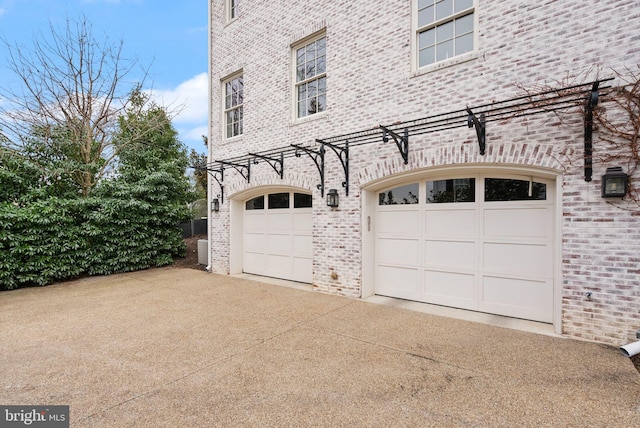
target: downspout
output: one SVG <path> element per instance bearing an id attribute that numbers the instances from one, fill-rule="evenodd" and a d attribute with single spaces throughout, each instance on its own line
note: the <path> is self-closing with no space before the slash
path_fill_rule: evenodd
<path id="1" fill-rule="evenodd" d="M 640 354 L 640 341 L 636 341 L 621 347 L 620 349 L 624 356 L 631 358 L 639 354 Z"/>
<path id="2" fill-rule="evenodd" d="M 207 35 L 208 57 L 207 67 L 208 71 L 207 75 L 208 81 L 208 101 L 207 122 L 208 126 L 207 135 L 207 164 L 212 163 L 212 148 L 213 142 L 211 125 L 212 103 L 212 86 L 211 82 L 212 54 L 212 0 L 208 1 L 208 28 Z M 207 172 L 207 211 L 208 223 L 207 232 L 207 256 L 208 264 L 205 269 L 210 273 L 212 268 L 212 254 L 211 250 L 212 244 L 212 230 L 213 226 L 212 221 L 213 219 L 211 207 L 213 190 L 212 189 L 212 176 Z"/>
<path id="3" fill-rule="evenodd" d="M 621 347 L 620 346 L 620 350 L 623 354 L 625 356 L 630 358 L 640 354 L 640 341 L 636 341 Z M 639 329 L 636 333 L 636 338 L 640 340 L 640 331 Z"/>

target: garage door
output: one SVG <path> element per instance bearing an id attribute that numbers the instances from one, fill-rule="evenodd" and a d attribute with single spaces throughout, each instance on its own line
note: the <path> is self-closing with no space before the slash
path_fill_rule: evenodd
<path id="1" fill-rule="evenodd" d="M 552 181 L 534 177 L 512 176 L 475 176 L 416 181 L 379 192 L 375 223 L 375 289 L 377 294 L 545 322 L 553 322 L 553 292 L 554 188 Z"/>
<path id="2" fill-rule="evenodd" d="M 248 273 L 310 283 L 312 282 L 312 195 L 293 192 L 279 192 L 261 195 L 245 202 L 243 244 L 243 271 Z"/>

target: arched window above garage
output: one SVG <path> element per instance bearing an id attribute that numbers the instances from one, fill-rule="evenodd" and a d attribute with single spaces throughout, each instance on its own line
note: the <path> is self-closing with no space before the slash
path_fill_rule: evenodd
<path id="1" fill-rule="evenodd" d="M 397 187 L 379 193 L 379 205 L 394 205 L 415 204 L 419 204 L 419 184 L 417 183 L 410 184 Z"/>
<path id="2" fill-rule="evenodd" d="M 264 196 L 260 196 L 253 198 L 254 199 L 247 200 L 245 204 L 246 210 L 260 210 L 264 209 Z"/>
<path id="3" fill-rule="evenodd" d="M 485 201 L 489 202 L 504 201 L 546 200 L 547 191 L 545 183 L 535 182 L 532 180 L 522 180 L 503 178 L 485 178 L 484 185 Z"/>
<path id="4" fill-rule="evenodd" d="M 427 203 L 445 203 L 468 202 L 475 202 L 475 178 L 457 178 L 455 179 L 450 179 L 430 181 L 426 182 L 427 195 L 426 199 Z"/>

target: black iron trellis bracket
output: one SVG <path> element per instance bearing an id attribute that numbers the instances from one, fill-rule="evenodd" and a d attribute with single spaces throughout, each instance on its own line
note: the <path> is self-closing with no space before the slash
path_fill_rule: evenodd
<path id="1" fill-rule="evenodd" d="M 209 174 L 219 185 L 221 191 L 220 196 L 220 203 L 223 204 L 224 200 L 224 188 L 223 184 L 224 178 L 224 167 L 221 163 L 220 168 L 221 169 L 216 169 L 208 167 L 206 167 L 206 169 Z M 218 176 L 219 173 L 219 178 Z"/>
<path id="2" fill-rule="evenodd" d="M 304 152 L 312 159 L 316 166 L 319 172 L 320 178 L 320 184 L 317 185 L 317 187 L 321 192 L 321 197 L 325 198 L 324 197 L 324 187 L 325 165 L 324 159 L 325 151 L 324 145 L 322 145 L 318 151 L 305 147 L 292 144 L 290 145 L 296 149 L 295 156 L 300 157 L 301 155 L 300 151 Z"/>
<path id="3" fill-rule="evenodd" d="M 230 166 L 240 173 L 247 181 L 249 184 L 250 180 L 250 172 L 251 160 L 248 160 L 246 165 L 225 161 L 217 161 L 221 164 Z"/>
<path id="4" fill-rule="evenodd" d="M 348 196 L 349 194 L 349 143 L 347 140 L 344 147 L 337 146 L 333 144 L 318 139 L 315 141 L 319 143 L 323 146 L 328 146 L 338 157 L 342 165 L 344 171 L 345 177 L 345 181 L 342 182 L 342 185 L 345 189 L 345 195 Z"/>
<path id="5" fill-rule="evenodd" d="M 253 163 L 258 164 L 257 158 L 264 160 L 269 164 L 280 177 L 280 179 L 283 179 L 283 174 L 284 168 L 283 170 L 284 153 L 281 151 L 279 159 L 266 156 L 254 153 L 249 153 L 249 155 L 254 157 Z"/>
<path id="6" fill-rule="evenodd" d="M 593 142 L 592 138 L 593 130 L 593 109 L 598 105 L 599 91 L 598 92 L 599 84 L 599 80 L 593 83 L 591 91 L 587 98 L 585 103 L 584 122 L 584 178 L 586 182 L 590 182 L 592 179 L 593 167 L 592 169 Z"/>
<path id="7" fill-rule="evenodd" d="M 484 113 L 481 113 L 479 119 L 467 105 L 466 109 L 468 116 L 467 123 L 469 128 L 476 126 L 475 127 L 480 151 L 480 155 L 485 155 L 486 143 L 486 118 Z"/>
<path id="8" fill-rule="evenodd" d="M 402 136 L 382 125 L 379 125 L 379 128 L 383 130 L 383 134 L 382 139 L 384 143 L 388 142 L 388 138 L 387 135 L 391 135 L 398 148 L 403 159 L 405 165 L 408 164 L 408 146 L 409 142 L 408 140 L 409 136 L 409 132 L 408 128 L 404 128 L 404 133 Z"/>
<path id="9" fill-rule="evenodd" d="M 220 169 L 216 169 L 209 165 L 197 165 L 190 167 L 196 170 L 205 171 L 218 183 L 221 191 L 220 196 L 220 203 L 222 204 L 224 200 L 224 188 L 223 184 L 224 178 L 224 167 L 221 163 Z"/>

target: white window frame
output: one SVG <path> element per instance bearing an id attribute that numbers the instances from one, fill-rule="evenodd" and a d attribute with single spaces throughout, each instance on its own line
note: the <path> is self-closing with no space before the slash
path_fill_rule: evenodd
<path id="1" fill-rule="evenodd" d="M 239 14 L 239 4 L 240 0 L 225 0 L 225 11 L 227 23 L 234 20 L 238 18 Z"/>
<path id="2" fill-rule="evenodd" d="M 430 23 L 419 27 L 418 16 L 420 0 L 412 0 L 412 25 L 413 29 L 412 44 L 412 68 L 415 73 L 419 74 L 426 71 L 437 69 L 469 60 L 477 57 L 477 42 L 478 26 L 476 0 L 472 0 L 471 6 L 440 19 L 436 19 Z M 473 15 L 473 30 L 471 33 L 473 41 L 473 45 L 472 50 L 457 54 L 450 57 L 432 62 L 428 64 L 420 65 L 420 46 L 419 39 L 421 33 L 439 27 L 469 15 Z M 456 33 L 454 29 L 453 38 L 455 44 Z M 439 4 L 442 0 L 436 0 Z"/>
<path id="3" fill-rule="evenodd" d="M 292 54 L 292 109 L 294 122 L 298 121 L 302 121 L 321 116 L 327 109 L 326 101 L 327 91 L 326 85 L 327 79 L 327 66 L 326 62 L 327 54 L 326 31 L 322 30 L 300 41 L 293 45 L 291 50 Z M 324 71 L 317 73 L 310 77 L 298 81 L 298 50 L 303 49 L 312 44 L 317 42 L 323 38 L 325 42 L 324 67 Z M 322 79 L 324 82 L 324 92 L 322 92 L 325 102 L 324 108 L 322 110 L 300 116 L 299 113 L 299 87 L 314 82 L 319 83 Z M 320 98 L 319 87 L 316 85 L 316 94 L 313 98 Z M 305 98 L 309 99 L 310 97 Z"/>
<path id="4" fill-rule="evenodd" d="M 242 71 L 238 71 L 222 80 L 221 84 L 222 106 L 222 134 L 223 140 L 228 140 L 238 138 L 243 135 L 244 127 L 244 77 Z M 241 102 L 234 105 L 227 106 L 227 97 L 233 94 L 227 94 L 228 85 L 239 78 L 242 79 L 242 97 Z M 234 110 L 239 110 L 240 116 L 238 121 L 239 125 L 238 133 L 235 133 L 229 137 L 227 130 L 228 126 L 227 113 Z"/>

